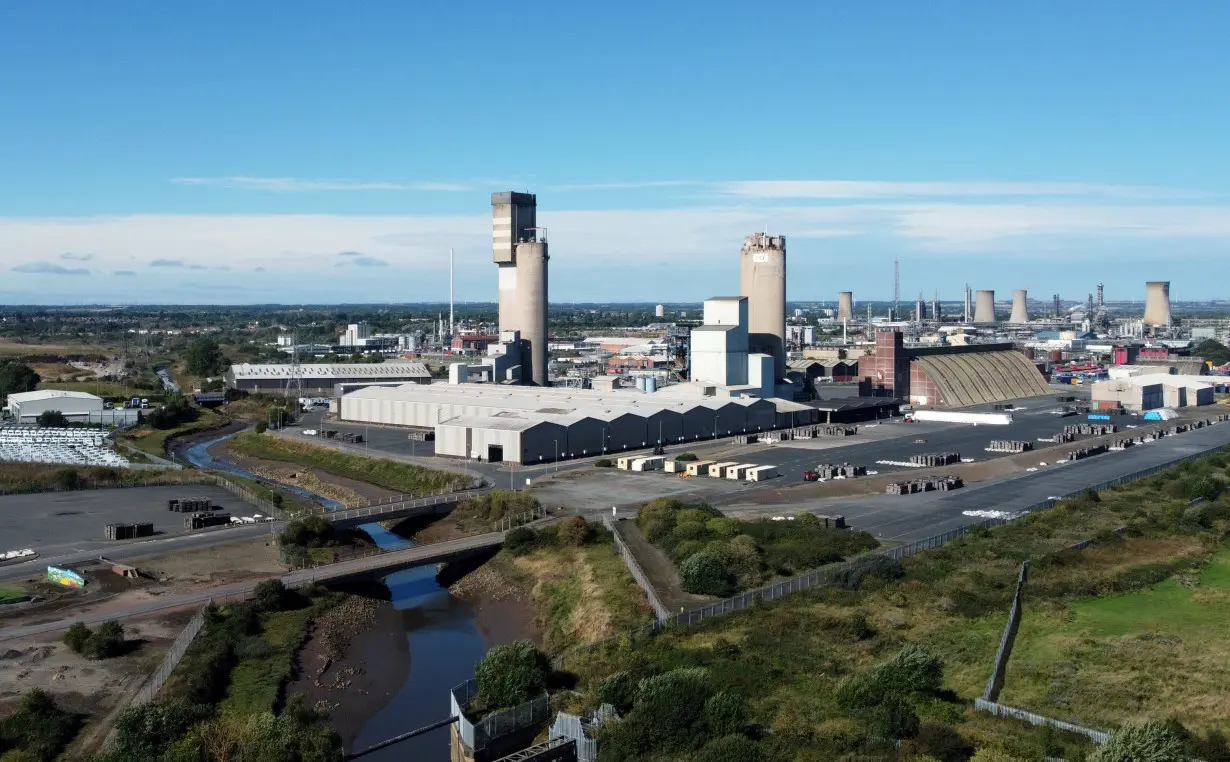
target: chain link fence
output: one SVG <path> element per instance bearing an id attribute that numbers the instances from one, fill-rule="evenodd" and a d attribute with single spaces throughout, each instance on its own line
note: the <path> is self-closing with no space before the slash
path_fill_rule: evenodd
<path id="1" fill-rule="evenodd" d="M 603 522 L 606 529 L 611 532 L 617 550 L 634 579 L 643 590 L 653 610 L 656 620 L 660 621 L 668 618 L 670 613 L 658 596 L 656 590 L 624 542 L 618 530 L 609 517 L 604 515 Z"/>
<path id="2" fill-rule="evenodd" d="M 980 698 L 975 698 L 975 710 L 985 712 L 1000 717 L 1006 717 L 1031 723 L 1036 726 L 1048 726 L 1059 730 L 1084 736 L 1089 738 L 1098 744 L 1105 744 L 1110 737 L 1109 733 L 1089 728 L 1036 714 L 1028 711 L 1000 704 Z"/>
<path id="3" fill-rule="evenodd" d="M 491 740 L 546 721 L 550 713 L 548 698 L 546 693 L 530 701 L 509 709 L 489 714 L 476 721 L 471 721 L 464 712 L 479 695 L 478 679 L 470 679 L 450 690 L 451 713 L 458 718 L 458 728 L 461 739 L 472 750 L 480 750 L 485 748 Z"/>

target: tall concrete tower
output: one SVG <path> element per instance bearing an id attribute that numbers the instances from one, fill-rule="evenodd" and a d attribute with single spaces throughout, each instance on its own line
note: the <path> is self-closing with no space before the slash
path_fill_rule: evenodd
<path id="1" fill-rule="evenodd" d="M 936 322 L 942 322 L 942 318 L 939 299 L 938 298 L 938 291 L 936 291 L 931 302 L 931 319 Z"/>
<path id="2" fill-rule="evenodd" d="M 748 297 L 750 352 L 772 355 L 778 379 L 785 377 L 786 344 L 785 339 L 786 271 L 786 242 L 784 236 L 770 236 L 765 232 L 746 237 L 741 251 L 740 264 L 741 295 Z"/>
<path id="3" fill-rule="evenodd" d="M 518 243 L 528 238 L 535 238 L 536 229 L 536 196 L 532 194 L 512 192 L 500 192 L 491 194 L 491 203 L 493 211 L 493 261 L 498 265 L 499 331 L 518 330 L 519 311 L 516 305 L 518 278 L 516 254 Z"/>
<path id="4" fill-rule="evenodd" d="M 1171 308 L 1169 294 L 1170 282 L 1166 281 L 1146 282 L 1146 300 L 1143 321 L 1145 325 L 1159 327 L 1169 326 L 1171 322 Z"/>
<path id="5" fill-rule="evenodd" d="M 1104 284 L 1098 282 L 1097 287 L 1097 306 L 1098 310 L 1102 310 L 1104 307 Z"/>
<path id="6" fill-rule="evenodd" d="M 973 323 L 991 323 L 995 322 L 994 302 L 994 290 L 977 290 L 973 318 Z"/>
<path id="7" fill-rule="evenodd" d="M 854 314 L 852 292 L 848 291 L 841 291 L 839 295 L 838 307 L 836 315 L 837 322 L 851 322 L 855 319 Z"/>
<path id="8" fill-rule="evenodd" d="M 973 317 L 972 296 L 972 292 L 967 282 L 965 286 L 964 311 L 963 318 L 963 322 L 970 323 Z"/>
<path id="9" fill-rule="evenodd" d="M 1009 323 L 1016 324 L 1026 324 L 1030 321 L 1027 306 L 1027 290 L 1017 290 L 1013 292 L 1013 300 L 1011 314 L 1009 319 Z"/>
<path id="10" fill-rule="evenodd" d="M 545 235 L 540 238 L 536 220 L 536 196 L 528 193 L 500 192 L 491 195 L 493 214 L 493 260 L 499 267 L 499 331 L 520 331 L 521 343 L 522 383 L 547 385 L 547 349 L 548 253 Z"/>
<path id="11" fill-rule="evenodd" d="M 546 241 L 529 240 L 518 243 L 516 250 L 516 268 L 518 284 L 516 298 L 518 310 L 517 323 L 522 342 L 522 383 L 543 386 L 548 385 L 547 316 L 548 263 L 549 257 Z"/>

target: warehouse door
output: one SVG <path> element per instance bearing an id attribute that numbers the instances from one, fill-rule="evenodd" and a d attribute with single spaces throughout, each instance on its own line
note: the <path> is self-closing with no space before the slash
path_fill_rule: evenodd
<path id="1" fill-rule="evenodd" d="M 487 458 L 488 462 L 495 463 L 503 462 L 504 458 L 502 445 L 488 445 L 488 456 Z"/>

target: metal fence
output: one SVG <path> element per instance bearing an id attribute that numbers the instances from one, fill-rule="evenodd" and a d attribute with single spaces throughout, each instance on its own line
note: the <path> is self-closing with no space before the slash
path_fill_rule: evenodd
<path id="1" fill-rule="evenodd" d="M 986 712 L 999 717 L 1006 717 L 1028 722 L 1037 726 L 1048 726 L 1063 731 L 1085 736 L 1099 744 L 1104 744 L 1110 737 L 1109 733 L 1089 728 L 1040 715 L 1020 709 L 1003 705 L 980 698 L 975 698 L 975 711 Z"/>
<path id="2" fill-rule="evenodd" d="M 670 613 L 658 596 L 656 590 L 626 545 L 610 518 L 604 515 L 603 524 L 612 534 L 616 548 L 634 579 L 643 590 L 655 615 L 655 620 L 660 621 L 669 617 Z"/>
<path id="3" fill-rule="evenodd" d="M 747 609 L 758 603 L 776 600 L 787 595 L 819 586 L 833 584 L 839 576 L 857 567 L 859 558 L 826 566 L 789 579 L 773 583 L 692 610 L 657 618 L 656 622 L 628 631 L 624 634 L 653 634 L 671 627 L 689 626 L 716 616 L 721 616 Z M 1074 498 L 1086 489 L 1103 490 L 1133 482 L 1187 462 L 1205 457 L 1215 452 L 1230 449 L 1230 445 L 1221 445 L 1178 458 L 1028 506 L 1006 518 L 992 518 L 964 525 L 913 543 L 871 551 L 868 555 L 884 555 L 897 560 L 948 544 L 977 530 L 1008 524 L 1028 514 L 1053 507 L 1062 500 Z M 570 655 L 596 649 L 620 638 L 616 636 L 594 643 L 575 647 L 558 655 L 554 661 L 562 665 Z"/>
<path id="4" fill-rule="evenodd" d="M 619 719 L 613 706 L 603 703 L 598 709 L 586 716 L 580 716 L 558 711 L 548 736 L 567 738 L 576 742 L 577 762 L 596 762 L 599 748 L 597 733 L 608 720 Z"/>
<path id="5" fill-rule="evenodd" d="M 458 719 L 458 729 L 462 740 L 472 750 L 484 749 L 491 740 L 545 721 L 550 713 L 547 693 L 518 706 L 490 714 L 473 723 L 465 714 L 465 710 L 479 694 L 477 679 L 470 679 L 450 690 L 451 711 Z"/>

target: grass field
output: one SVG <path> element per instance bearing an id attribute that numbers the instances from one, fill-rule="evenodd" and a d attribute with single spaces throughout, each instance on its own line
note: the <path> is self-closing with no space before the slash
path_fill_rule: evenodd
<path id="1" fill-rule="evenodd" d="M 402 462 L 347 454 L 332 449 L 288 441 L 271 435 L 246 432 L 233 437 L 230 441 L 232 451 L 240 454 L 320 469 L 334 475 L 357 480 L 406 494 L 438 491 L 443 489 L 469 486 L 471 479 L 467 475 L 433 470 Z"/>
<path id="2" fill-rule="evenodd" d="M 874 715 L 843 702 L 840 691 L 848 679 L 865 677 L 906 645 L 922 645 L 942 660 L 945 695 L 909 699 L 924 725 L 952 728 L 971 745 L 1004 748 L 1028 760 L 1047 756 L 1081 759 L 1088 743 L 972 712 L 971 702 L 986 686 L 1022 560 L 1031 560 L 1026 613 L 1001 701 L 1111 731 L 1129 719 L 1176 717 L 1196 732 L 1230 731 L 1226 659 L 1230 649 L 1230 556 L 1224 541 L 1230 534 L 1230 496 L 1191 506 L 1192 495 L 1229 482 L 1226 455 L 1217 454 L 1126 487 L 1078 498 L 1005 526 L 978 532 L 944 547 L 905 560 L 899 569 L 859 584 L 812 590 L 695 626 L 569 655 L 565 666 L 581 677 L 583 693 L 620 670 L 641 678 L 681 667 L 707 667 L 716 689 L 745 697 L 750 722 L 771 732 L 764 738 L 772 759 L 821 760 L 874 751 L 867 745 L 876 732 Z M 1077 552 L 1070 545 L 1095 538 L 1094 546 Z M 649 754 L 645 760 L 676 758 Z"/>
<path id="3" fill-rule="evenodd" d="M 27 595 L 19 589 L 0 587 L 0 605 L 8 601 L 24 598 Z"/>
<path id="4" fill-rule="evenodd" d="M 220 711 L 226 713 L 248 713 L 272 711 L 280 696 L 283 687 L 293 674 L 295 656 L 306 640 L 312 620 L 336 601 L 331 597 L 314 599 L 311 606 L 299 609 L 262 614 L 261 619 L 262 632 L 259 638 L 265 647 L 263 655 L 241 659 L 232 670 L 225 698 L 218 707 Z"/>

